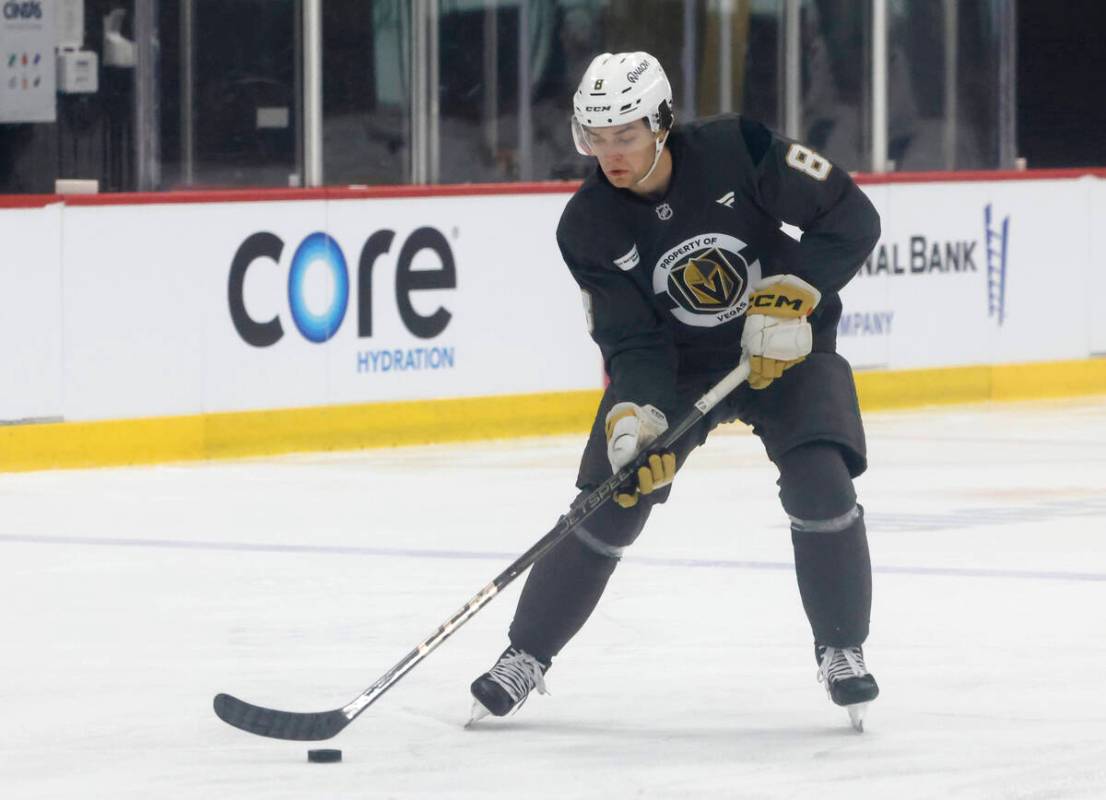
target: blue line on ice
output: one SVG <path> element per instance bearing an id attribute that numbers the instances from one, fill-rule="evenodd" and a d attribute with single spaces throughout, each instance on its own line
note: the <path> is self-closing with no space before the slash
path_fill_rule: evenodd
<path id="1" fill-rule="evenodd" d="M 11 543 L 151 548 L 264 553 L 283 553 L 436 559 L 501 561 L 505 565 L 517 557 L 518 553 L 429 549 L 365 547 L 338 545 L 271 544 L 261 543 L 202 541 L 183 540 L 0 534 L 0 542 Z M 874 573 L 950 577 L 970 577 L 1093 582 L 1106 582 L 1106 573 L 1076 572 L 1065 571 L 909 566 L 874 566 Z M 694 568 L 768 570 L 793 570 L 793 563 L 781 562 L 627 556 L 627 562 L 651 566 L 674 566 Z"/>

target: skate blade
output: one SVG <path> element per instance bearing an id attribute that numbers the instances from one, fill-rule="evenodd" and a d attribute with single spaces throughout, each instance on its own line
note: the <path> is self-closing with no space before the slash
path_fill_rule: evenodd
<path id="1" fill-rule="evenodd" d="M 865 702 L 846 706 L 852 727 L 859 733 L 864 733 L 864 719 L 869 703 Z"/>
<path id="2" fill-rule="evenodd" d="M 476 723 L 490 715 L 491 712 L 478 700 L 474 700 L 472 708 L 470 712 L 470 718 L 464 726 L 466 729 L 471 727 Z"/>

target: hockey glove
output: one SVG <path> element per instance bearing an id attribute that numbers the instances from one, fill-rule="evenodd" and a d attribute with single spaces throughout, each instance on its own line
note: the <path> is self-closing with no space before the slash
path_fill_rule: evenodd
<path id="1" fill-rule="evenodd" d="M 762 279 L 754 285 L 742 335 L 742 346 L 749 359 L 750 367 L 749 386 L 754 389 L 763 389 L 790 367 L 801 362 L 812 350 L 812 331 L 807 319 L 822 298 L 819 290 L 794 275 L 778 275 Z"/>
<path id="2" fill-rule="evenodd" d="M 606 419 L 607 453 L 613 472 L 617 472 L 632 461 L 668 428 L 665 414 L 651 405 L 640 406 L 630 402 L 622 402 L 615 405 L 608 413 Z M 631 479 L 615 491 L 614 500 L 622 508 L 631 508 L 638 502 L 639 495 L 647 495 L 658 489 L 671 483 L 676 471 L 676 455 L 667 449 L 650 453 L 646 464 L 642 465 Z"/>

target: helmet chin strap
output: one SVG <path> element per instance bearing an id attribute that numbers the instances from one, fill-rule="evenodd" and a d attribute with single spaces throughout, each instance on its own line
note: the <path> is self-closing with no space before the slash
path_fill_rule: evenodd
<path id="1" fill-rule="evenodd" d="M 669 132 L 667 129 L 662 137 L 657 138 L 655 154 L 652 165 L 645 175 L 632 185 L 639 186 L 651 176 L 659 163 L 660 157 L 668 137 Z"/>

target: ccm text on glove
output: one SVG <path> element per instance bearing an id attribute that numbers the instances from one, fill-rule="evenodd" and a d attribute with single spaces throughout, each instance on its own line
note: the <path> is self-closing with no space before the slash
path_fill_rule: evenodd
<path id="1" fill-rule="evenodd" d="M 762 390 L 787 369 L 802 361 L 812 350 L 812 329 L 807 319 L 821 299 L 820 291 L 802 279 L 792 275 L 777 275 L 765 278 L 754 284 L 741 341 L 750 364 L 749 387 Z"/>

